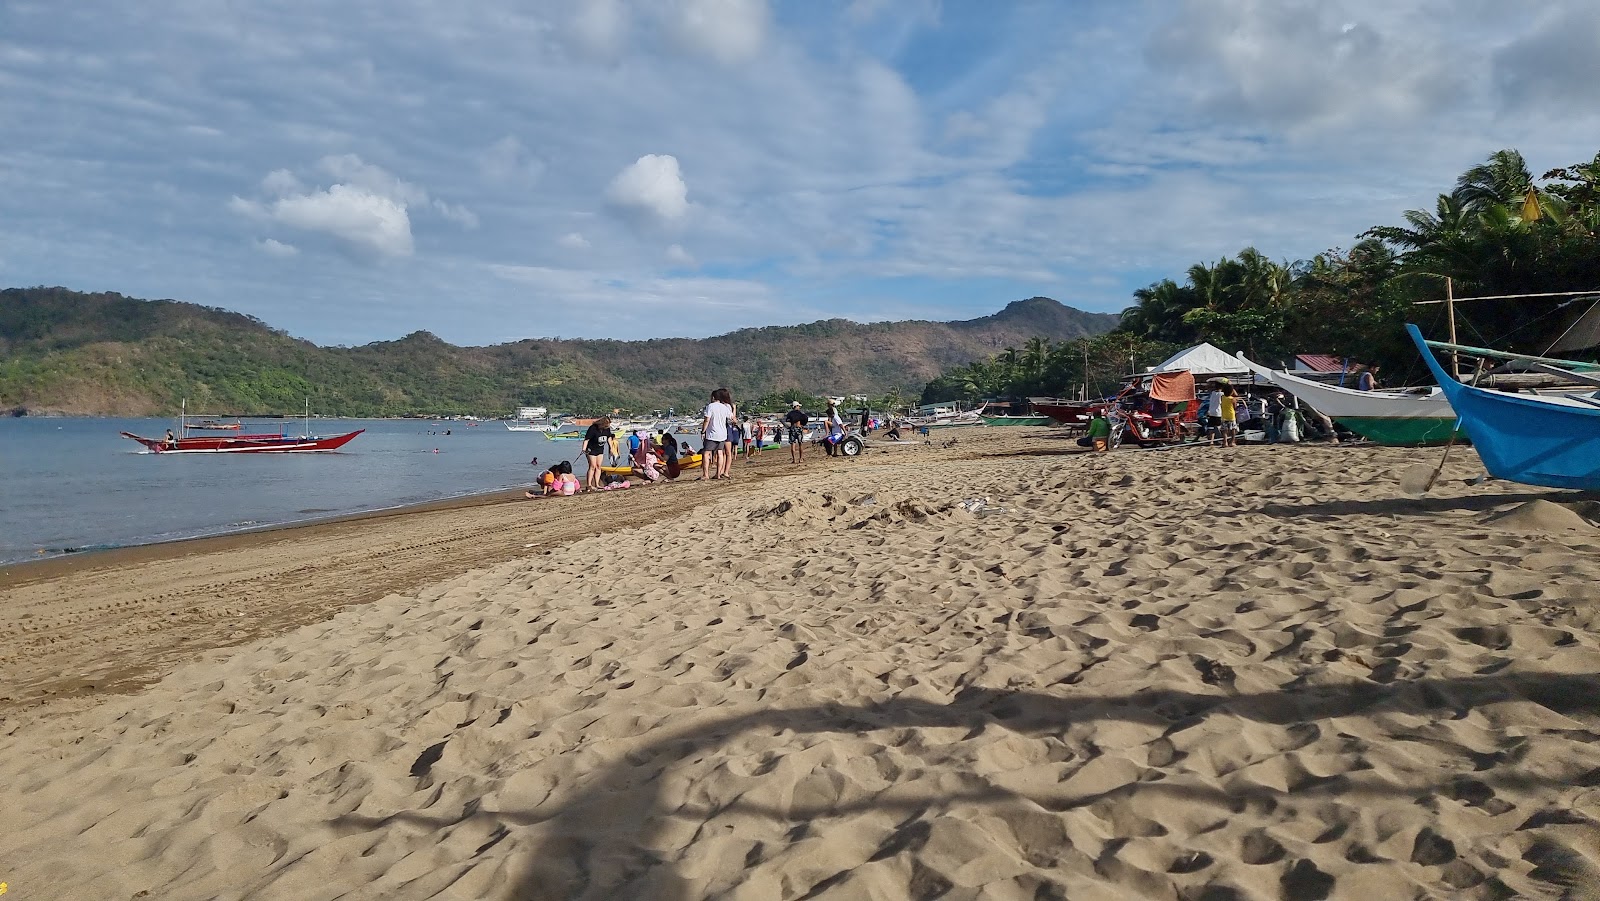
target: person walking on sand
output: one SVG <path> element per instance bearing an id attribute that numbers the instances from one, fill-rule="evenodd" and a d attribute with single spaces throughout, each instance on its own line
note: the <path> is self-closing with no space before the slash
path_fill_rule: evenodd
<path id="1" fill-rule="evenodd" d="M 598 490 L 601 486 L 601 478 L 606 452 L 615 437 L 610 427 L 610 417 L 603 417 L 590 424 L 585 433 L 584 450 L 588 465 L 583 490 Z"/>
<path id="2" fill-rule="evenodd" d="M 803 410 L 801 401 L 796 400 L 792 402 L 790 411 L 785 415 L 791 460 L 792 465 L 802 463 L 806 428 L 809 417 Z"/>
<path id="3" fill-rule="evenodd" d="M 731 455 L 729 444 L 730 436 L 730 423 L 735 413 L 731 400 L 731 395 L 727 388 L 719 388 L 711 393 L 711 401 L 704 410 L 702 425 L 704 440 L 702 452 L 702 470 L 701 481 L 725 478 L 731 462 L 724 458 Z"/>

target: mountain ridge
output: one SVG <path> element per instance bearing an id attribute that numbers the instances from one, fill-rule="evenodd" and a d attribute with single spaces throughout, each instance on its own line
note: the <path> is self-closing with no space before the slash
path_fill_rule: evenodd
<path id="1" fill-rule="evenodd" d="M 1060 341 L 1104 333 L 1117 325 L 1118 315 L 1085 312 L 1041 296 L 1019 300 L 988 316 L 948 322 L 921 320 L 869 323 L 830 319 L 796 325 L 753 327 L 706 338 L 605 339 L 531 338 L 484 346 L 455 346 L 425 330 L 353 347 L 319 346 L 245 314 L 173 300 L 149 300 L 42 287 L 0 289 L 0 409 L 94 415 L 163 415 L 187 396 L 192 408 L 268 412 L 300 407 L 307 396 L 316 410 L 335 415 L 398 415 L 408 413 L 504 413 L 525 402 L 589 411 L 696 406 L 710 388 L 723 383 L 747 400 L 780 391 L 915 395 L 925 383 L 948 368 L 988 356 L 1037 335 Z"/>

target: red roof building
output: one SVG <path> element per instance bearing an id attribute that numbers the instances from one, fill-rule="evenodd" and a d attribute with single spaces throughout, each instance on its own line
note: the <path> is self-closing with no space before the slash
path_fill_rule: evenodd
<path id="1" fill-rule="evenodd" d="M 1363 365 L 1343 358 L 1321 354 L 1297 354 L 1294 358 L 1294 370 L 1324 373 L 1331 373 L 1354 372 L 1365 367 Z"/>

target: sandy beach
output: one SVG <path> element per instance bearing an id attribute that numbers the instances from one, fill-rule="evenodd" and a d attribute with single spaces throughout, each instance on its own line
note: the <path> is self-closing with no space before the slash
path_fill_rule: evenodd
<path id="1" fill-rule="evenodd" d="M 1405 495 L 1401 475 L 1440 452 L 1316 445 L 1086 454 L 1045 430 L 991 430 L 937 445 L 791 469 L 777 453 L 725 485 L 681 485 L 535 503 L 496 498 L 464 505 L 20 567 L 0 575 L 0 712 L 0 880 L 23 899 L 599 899 L 1600 898 L 1600 500 L 1502 483 L 1464 484 L 1482 468 L 1459 448 L 1427 498 Z"/>

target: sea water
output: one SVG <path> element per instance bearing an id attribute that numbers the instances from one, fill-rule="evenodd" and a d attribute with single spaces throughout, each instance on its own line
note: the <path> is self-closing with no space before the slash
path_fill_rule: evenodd
<path id="1" fill-rule="evenodd" d="M 580 454 L 580 441 L 549 441 L 542 433 L 512 432 L 501 422 L 311 419 L 312 434 L 331 435 L 366 429 L 339 452 L 243 454 L 151 454 L 119 431 L 160 438 L 173 423 L 170 419 L 0 418 L 0 564 L 82 551 L 228 533 L 532 485 L 539 470 Z M 304 419 L 247 421 L 243 432 L 304 434 Z M 223 432 L 191 432 L 195 435 L 227 435 Z"/>

